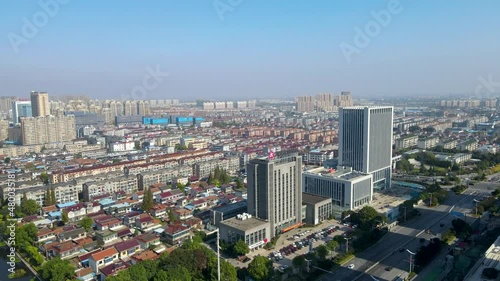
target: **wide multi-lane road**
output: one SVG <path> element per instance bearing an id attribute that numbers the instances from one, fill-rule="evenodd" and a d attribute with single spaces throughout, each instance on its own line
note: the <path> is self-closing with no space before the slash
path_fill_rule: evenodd
<path id="1" fill-rule="evenodd" d="M 456 195 L 451 192 L 443 204 L 432 208 L 428 208 L 424 206 L 417 207 L 422 215 L 407 222 L 404 226 L 399 226 L 393 229 L 387 234 L 376 244 L 362 253 L 346 264 L 354 264 L 354 269 L 349 269 L 344 267 L 336 271 L 332 274 L 327 274 L 321 277 L 320 280 L 344 281 L 363 280 L 374 280 L 373 277 L 381 281 L 394 279 L 400 274 L 409 269 L 409 255 L 406 251 L 400 252 L 399 250 L 408 248 L 412 251 L 416 251 L 420 242 L 420 238 L 428 239 L 441 232 L 449 228 L 454 217 L 450 215 L 450 211 L 459 212 L 469 212 L 475 205 L 473 199 L 477 199 L 486 195 L 489 190 L 481 191 L 470 191 L 470 190 L 461 195 Z M 431 234 L 426 233 L 426 229 L 431 229 Z M 394 268 L 388 271 L 390 265 Z M 446 225 L 441 227 L 441 222 Z"/>

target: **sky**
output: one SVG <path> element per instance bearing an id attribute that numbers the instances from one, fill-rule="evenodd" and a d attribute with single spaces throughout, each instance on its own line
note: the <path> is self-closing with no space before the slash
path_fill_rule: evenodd
<path id="1" fill-rule="evenodd" d="M 0 94 L 28 97 L 30 91 L 46 91 L 51 95 L 85 94 L 98 99 L 135 99 L 226 100 L 280 98 L 350 91 L 354 97 L 369 97 L 465 94 L 472 96 L 500 93 L 500 1 L 496 0 L 391 0 L 387 1 L 369 0 L 346 1 L 328 0 L 304 1 L 294 0 L 179 0 L 175 1 L 81 0 L 2 1 L 0 12 Z"/>

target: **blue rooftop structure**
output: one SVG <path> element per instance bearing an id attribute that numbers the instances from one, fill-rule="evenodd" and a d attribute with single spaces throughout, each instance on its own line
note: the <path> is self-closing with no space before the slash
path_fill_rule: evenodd
<path id="1" fill-rule="evenodd" d="M 77 204 L 77 203 L 72 201 L 72 202 L 63 203 L 59 204 L 56 205 L 58 209 L 60 209 L 72 206 Z"/>
<path id="2" fill-rule="evenodd" d="M 154 230 L 154 232 L 160 234 L 164 232 L 164 228 L 158 228 Z"/>
<path id="3" fill-rule="evenodd" d="M 61 218 L 61 212 L 59 211 L 53 211 L 55 212 L 50 212 L 48 215 L 49 218 L 53 219 L 57 218 Z"/>
<path id="4" fill-rule="evenodd" d="M 111 206 L 111 208 L 125 208 L 130 206 L 130 204 L 126 202 L 117 204 Z"/>
<path id="5" fill-rule="evenodd" d="M 115 202 L 114 200 L 107 198 L 105 199 L 103 199 L 99 201 L 99 204 L 105 206 L 114 204 Z"/>

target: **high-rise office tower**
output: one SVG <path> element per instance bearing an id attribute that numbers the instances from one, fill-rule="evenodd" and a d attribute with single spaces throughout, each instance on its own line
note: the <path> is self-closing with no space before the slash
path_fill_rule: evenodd
<path id="1" fill-rule="evenodd" d="M 339 113 L 339 165 L 351 167 L 356 171 L 373 174 L 373 188 L 389 188 L 391 185 L 392 142 L 393 134 L 393 107 L 386 106 L 382 107 L 350 107 L 340 108 Z"/>
<path id="2" fill-rule="evenodd" d="M 314 96 L 302 96 L 297 98 L 297 111 L 302 112 L 314 112 L 315 110 L 315 100 Z"/>
<path id="3" fill-rule="evenodd" d="M 278 152 L 275 157 L 272 152 L 269 157 L 252 159 L 247 165 L 248 207 L 248 212 L 254 216 L 261 219 L 268 220 L 271 226 L 271 233 L 272 237 L 289 229 L 300 226 L 302 219 L 301 213 L 302 199 L 302 159 L 296 152 Z"/>
<path id="4" fill-rule="evenodd" d="M 20 123 L 20 117 L 32 117 L 32 106 L 30 101 L 14 101 L 12 104 L 12 115 L 13 119 L 12 120 L 14 124 Z"/>
<path id="5" fill-rule="evenodd" d="M 49 103 L 48 94 L 45 92 L 31 92 L 30 96 L 31 98 L 32 111 L 33 117 L 42 117 L 50 115 L 50 107 Z"/>

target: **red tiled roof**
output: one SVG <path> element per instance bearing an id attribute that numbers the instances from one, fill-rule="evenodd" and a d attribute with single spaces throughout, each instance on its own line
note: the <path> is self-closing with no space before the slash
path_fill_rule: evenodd
<path id="1" fill-rule="evenodd" d="M 106 249 L 91 255 L 92 258 L 96 261 L 102 260 L 103 259 L 106 257 L 110 257 L 118 253 L 114 247 L 109 247 L 111 248 Z"/>

